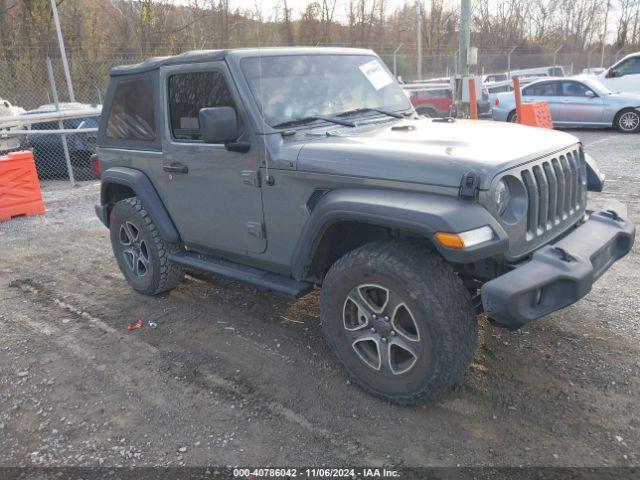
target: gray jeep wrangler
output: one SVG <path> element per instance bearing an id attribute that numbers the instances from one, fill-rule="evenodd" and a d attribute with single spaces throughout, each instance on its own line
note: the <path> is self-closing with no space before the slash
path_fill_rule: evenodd
<path id="1" fill-rule="evenodd" d="M 115 257 L 127 281 L 140 293 L 155 295 L 176 287 L 187 268 L 227 276 L 297 298 L 321 285 L 321 321 L 329 344 L 354 381 L 369 392 L 391 402 L 410 403 L 432 399 L 461 380 L 474 356 L 477 333 L 476 315 L 482 311 L 496 324 L 513 329 L 575 302 L 589 292 L 594 281 L 631 249 L 636 231 L 621 203 L 599 213 L 586 211 L 587 190 L 601 190 L 604 177 L 573 135 L 501 122 L 419 118 L 400 87 L 376 54 L 367 50 L 324 48 L 280 48 L 190 52 L 172 57 L 152 58 L 138 65 L 113 67 L 100 125 L 97 154 L 102 173 L 101 200 L 95 211 L 108 228 Z"/>

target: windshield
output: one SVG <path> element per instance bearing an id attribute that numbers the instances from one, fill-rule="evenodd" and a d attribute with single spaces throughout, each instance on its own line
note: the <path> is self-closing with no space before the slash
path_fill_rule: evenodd
<path id="1" fill-rule="evenodd" d="M 326 55 L 298 55 L 253 57 L 242 60 L 241 67 L 252 92 L 263 114 L 266 123 L 272 126 L 310 117 L 329 117 L 346 112 L 364 108 L 394 111 L 404 110 L 412 108 L 405 94 L 380 60 L 373 56 L 353 55 Z"/>

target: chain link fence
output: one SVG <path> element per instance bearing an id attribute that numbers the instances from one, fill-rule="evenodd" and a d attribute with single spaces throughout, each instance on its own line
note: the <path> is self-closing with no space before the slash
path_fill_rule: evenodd
<path id="1" fill-rule="evenodd" d="M 31 121 L 29 117 L 44 114 L 53 114 L 58 109 L 63 112 L 101 106 L 107 86 L 109 68 L 116 64 L 138 62 L 140 58 L 115 58 L 104 60 L 75 57 L 70 65 L 75 95 L 75 102 L 70 101 L 61 60 L 52 59 L 49 73 L 46 58 L 39 62 L 28 62 L 18 59 L 13 62 L 0 62 L 0 97 L 11 106 L 4 109 L 3 114 L 19 115 L 22 120 L 15 126 L 0 128 L 0 156 L 11 151 L 28 149 L 33 151 L 38 177 L 43 182 L 65 180 L 71 183 L 94 180 L 98 178 L 91 161 L 91 156 L 95 151 L 99 117 L 94 114 L 82 117 L 61 120 Z M 56 106 L 56 93 L 59 98 Z"/>
<path id="2" fill-rule="evenodd" d="M 559 52 L 554 54 L 553 50 L 546 53 L 523 53 L 516 50 L 510 54 L 506 51 L 493 52 L 480 49 L 478 55 L 478 64 L 472 68 L 472 72 L 478 74 L 503 73 L 512 70 L 545 67 L 562 66 L 566 76 L 580 74 L 586 68 L 609 67 L 627 54 L 624 50 L 606 51 L 603 58 L 600 50 L 588 52 Z M 391 71 L 395 70 L 397 74 L 407 81 L 417 80 L 417 52 L 414 48 L 402 46 L 394 57 L 393 50 L 386 49 L 379 54 Z M 456 73 L 457 52 L 434 52 L 422 54 L 422 79 L 446 77 Z"/>
<path id="3" fill-rule="evenodd" d="M 108 73 L 110 68 L 116 65 L 136 63 L 144 60 L 147 56 L 134 54 L 94 57 L 71 53 L 69 63 L 75 95 L 75 103 L 71 103 L 60 58 L 52 58 L 51 76 L 48 72 L 46 59 L 37 60 L 19 57 L 0 60 L 0 97 L 11 103 L 15 112 L 22 113 L 27 119 L 30 114 L 55 111 L 53 84 L 57 87 L 60 109 L 64 110 L 102 104 L 108 83 Z M 7 151 L 27 148 L 33 150 L 39 176 L 42 181 L 64 180 L 79 181 L 95 180 L 97 176 L 92 167 L 90 158 L 95 149 L 98 116 L 63 120 L 61 125 L 58 121 L 36 122 L 25 122 L 26 133 L 17 133 L 16 128 L 0 129 L 0 154 Z M 581 73 L 584 68 L 599 67 L 601 63 L 601 51 L 595 49 L 590 52 L 569 52 L 555 51 L 551 48 L 545 53 L 530 53 L 516 50 L 512 52 L 479 49 L 478 64 L 472 71 L 477 74 L 502 73 L 508 70 L 555 66 L 562 66 L 566 75 Z M 388 66 L 406 81 L 417 80 L 417 53 L 415 45 L 389 46 L 374 48 Z M 440 52 L 426 51 L 422 56 L 422 79 L 445 77 L 454 74 L 456 69 L 456 52 Z M 602 63 L 606 68 L 625 55 L 623 50 L 605 52 Z M 51 132 L 64 129 L 65 134 Z"/>

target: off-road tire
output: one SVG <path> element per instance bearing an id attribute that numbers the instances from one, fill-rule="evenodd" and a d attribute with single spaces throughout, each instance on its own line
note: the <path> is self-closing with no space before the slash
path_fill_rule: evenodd
<path id="1" fill-rule="evenodd" d="M 469 292 L 448 264 L 438 255 L 424 246 L 413 242 L 375 242 L 363 246 L 346 254 L 331 267 L 324 280 L 321 293 L 321 316 L 324 333 L 331 348 L 353 381 L 367 392 L 389 402 L 403 405 L 431 402 L 463 380 L 473 359 L 477 340 L 477 323 Z M 423 353 L 408 371 L 395 376 L 377 371 L 362 361 L 347 338 L 344 315 L 348 295 L 361 284 L 378 284 L 394 291 L 412 311 L 421 332 L 420 339 Z"/>
<path id="2" fill-rule="evenodd" d="M 640 113 L 637 109 L 631 108 L 625 108 L 616 114 L 613 124 L 614 128 L 623 133 L 636 133 L 640 132 Z M 630 122 L 636 122 L 634 123 L 628 123 Z"/>
<path id="3" fill-rule="evenodd" d="M 115 204 L 110 216 L 110 236 L 113 250 L 118 266 L 131 287 L 142 294 L 155 295 L 173 289 L 182 281 L 185 272 L 182 267 L 169 261 L 169 254 L 179 250 L 179 246 L 167 243 L 163 240 L 151 218 L 140 200 L 136 197 L 132 197 L 121 200 Z M 144 243 L 148 261 L 148 268 L 145 275 L 141 276 L 136 274 L 128 263 L 127 256 L 122 252 L 127 248 L 120 239 L 121 229 L 125 224 L 135 226 L 139 232 L 140 243 Z"/>

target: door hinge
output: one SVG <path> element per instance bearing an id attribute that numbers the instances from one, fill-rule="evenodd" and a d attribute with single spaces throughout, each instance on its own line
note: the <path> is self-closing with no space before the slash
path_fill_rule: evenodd
<path id="1" fill-rule="evenodd" d="M 266 234 L 264 224 L 260 222 L 249 221 L 247 224 L 247 229 L 249 234 L 257 238 L 262 239 L 266 238 Z"/>
<path id="2" fill-rule="evenodd" d="M 259 172 L 251 170 L 245 170 L 241 172 L 243 184 L 254 187 L 259 188 L 261 185 Z"/>

